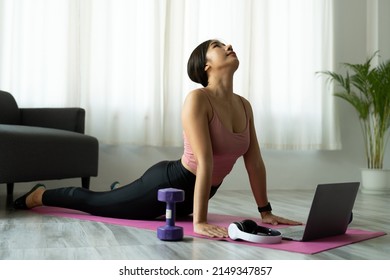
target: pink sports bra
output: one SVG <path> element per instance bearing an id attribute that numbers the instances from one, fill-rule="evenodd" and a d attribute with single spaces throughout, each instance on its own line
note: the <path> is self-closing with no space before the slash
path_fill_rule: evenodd
<path id="1" fill-rule="evenodd" d="M 214 186 L 219 185 L 222 181 L 231 171 L 235 163 L 239 157 L 246 153 L 249 147 L 250 141 L 250 133 L 248 115 L 244 103 L 241 98 L 246 115 L 247 122 L 246 123 L 246 128 L 241 133 L 232 133 L 223 125 L 210 102 L 213 110 L 213 116 L 209 123 L 209 129 L 213 152 L 213 160 L 212 185 Z M 195 173 L 197 169 L 197 164 L 191 146 L 185 133 L 183 130 L 184 148 L 183 160 Z"/>

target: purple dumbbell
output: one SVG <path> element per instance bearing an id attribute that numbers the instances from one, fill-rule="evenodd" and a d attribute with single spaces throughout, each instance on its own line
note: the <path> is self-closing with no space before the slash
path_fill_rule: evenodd
<path id="1" fill-rule="evenodd" d="M 175 203 L 184 201 L 184 191 L 179 189 L 171 188 L 167 188 L 165 189 L 160 189 L 158 192 L 158 200 L 161 201 L 166 202 L 166 225 L 162 226 L 157 229 L 157 235 L 159 239 L 167 241 L 177 241 L 183 239 L 183 228 L 175 225 Z"/>

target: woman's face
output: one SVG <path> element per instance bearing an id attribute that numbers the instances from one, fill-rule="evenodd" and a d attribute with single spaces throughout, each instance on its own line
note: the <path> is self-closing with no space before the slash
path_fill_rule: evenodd
<path id="1" fill-rule="evenodd" d="M 233 49 L 231 45 L 226 45 L 223 43 L 217 40 L 211 42 L 208 48 L 206 56 L 207 63 L 206 64 L 206 72 L 210 66 L 212 68 L 230 67 L 234 67 L 234 71 L 238 68 L 239 62 L 235 52 L 234 53 Z"/>

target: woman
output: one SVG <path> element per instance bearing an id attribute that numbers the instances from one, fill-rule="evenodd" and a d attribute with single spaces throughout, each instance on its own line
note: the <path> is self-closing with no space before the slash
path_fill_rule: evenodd
<path id="1" fill-rule="evenodd" d="M 224 44 L 217 40 L 208 40 L 199 45 L 191 54 L 187 67 L 188 75 L 194 82 L 202 84 L 203 88 L 195 89 L 189 93 L 183 105 L 182 116 L 184 143 L 184 152 L 180 160 L 160 162 L 150 168 L 137 180 L 125 186 L 106 192 L 97 192 L 75 187 L 70 187 L 47 190 L 39 183 L 32 190 L 13 202 L 16 209 L 28 209 L 42 205 L 62 207 L 83 211 L 95 215 L 118 218 L 137 219 L 153 219 L 165 214 L 165 205 L 157 200 L 158 189 L 173 187 L 185 190 L 185 201 L 177 204 L 176 215 L 181 216 L 193 214 L 193 222 L 194 232 L 210 237 L 228 237 L 227 229 L 207 223 L 208 201 L 217 191 L 223 180 L 229 173 L 238 158 L 243 156 L 253 194 L 263 222 L 271 224 L 298 224 L 300 223 L 274 215 L 267 197 L 265 168 L 261 155 L 254 126 L 253 113 L 249 102 L 233 92 L 233 76 L 239 65 L 239 61 L 231 46 Z"/>

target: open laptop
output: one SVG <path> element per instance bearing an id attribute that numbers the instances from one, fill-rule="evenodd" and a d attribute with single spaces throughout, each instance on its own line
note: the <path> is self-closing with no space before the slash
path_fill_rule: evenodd
<path id="1" fill-rule="evenodd" d="M 299 241 L 307 241 L 332 236 L 344 234 L 346 232 L 348 225 L 351 220 L 352 211 L 360 183 L 358 182 L 351 182 L 347 183 L 319 184 L 316 189 L 307 221 L 305 225 L 301 226 L 294 226 L 278 229 L 281 233 L 283 239 Z"/>

